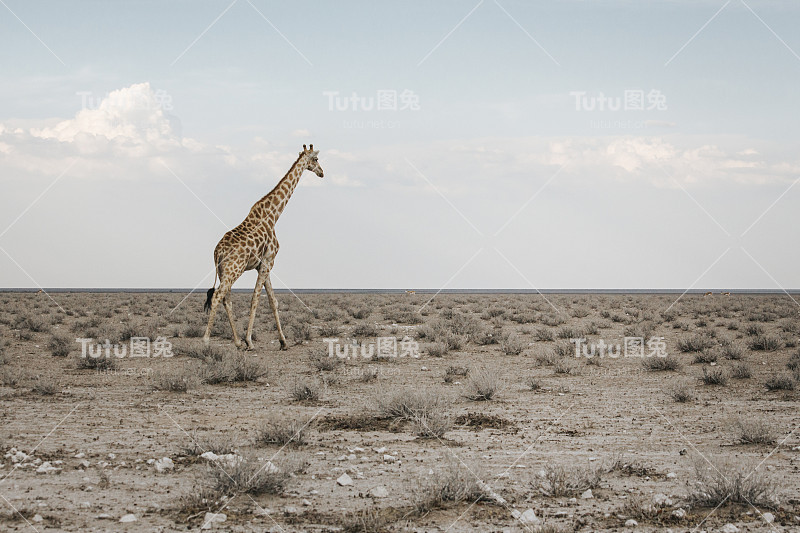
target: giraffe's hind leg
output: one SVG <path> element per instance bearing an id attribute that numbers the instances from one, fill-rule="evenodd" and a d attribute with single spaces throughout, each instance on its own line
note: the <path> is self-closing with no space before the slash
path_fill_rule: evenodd
<path id="1" fill-rule="evenodd" d="M 236 347 L 241 349 L 242 343 L 239 338 L 236 326 L 229 289 L 228 293 L 224 296 L 223 301 L 224 306 L 227 313 L 232 331 L 233 340 Z"/>
<path id="2" fill-rule="evenodd" d="M 261 290 L 268 273 L 268 271 L 262 268 L 258 273 L 258 277 L 252 297 L 248 326 L 246 334 L 246 341 L 248 349 L 254 349 L 254 345 L 252 339 L 252 332 Z"/>
<path id="3" fill-rule="evenodd" d="M 211 302 L 208 323 L 203 339 L 206 346 L 209 342 L 218 306 L 227 295 L 233 283 L 228 278 L 222 277 L 219 288 L 214 291 Z"/>
<path id="4" fill-rule="evenodd" d="M 269 273 L 268 271 L 264 281 L 264 284 L 275 319 L 281 347 L 281 350 L 287 350 L 287 345 L 285 337 L 283 333 L 279 318 L 277 301 L 274 294 L 270 279 Z"/>

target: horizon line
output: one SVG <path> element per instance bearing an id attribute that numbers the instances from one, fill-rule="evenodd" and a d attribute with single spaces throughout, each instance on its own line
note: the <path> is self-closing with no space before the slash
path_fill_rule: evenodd
<path id="1" fill-rule="evenodd" d="M 338 293 L 353 294 L 404 294 L 410 291 L 421 294 L 704 294 L 710 292 L 717 295 L 725 293 L 736 294 L 800 294 L 800 289 L 740 288 L 736 289 L 722 288 L 689 289 L 677 288 L 569 288 L 545 289 L 505 288 L 501 289 L 481 288 L 453 288 L 449 289 L 415 288 L 402 289 L 398 288 L 275 288 L 274 292 L 280 294 L 334 294 Z M 33 288 L 27 287 L 0 288 L 0 293 L 36 293 L 40 290 L 51 293 L 205 293 L 208 289 L 172 288 L 150 288 L 112 287 L 108 288 L 74 287 Z M 252 289 L 238 288 L 230 291 L 236 293 L 253 293 Z"/>

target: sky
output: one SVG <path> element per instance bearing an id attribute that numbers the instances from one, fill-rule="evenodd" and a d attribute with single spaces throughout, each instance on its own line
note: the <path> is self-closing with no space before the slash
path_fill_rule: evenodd
<path id="1" fill-rule="evenodd" d="M 797 87 L 800 80 L 800 6 L 797 2 L 742 0 L 583 1 L 445 0 L 434 2 L 269 2 L 262 0 L 139 2 L 1 0 L 0 21 L 0 287 L 207 288 L 213 284 L 213 247 L 290 168 L 303 144 L 313 143 L 326 177 L 305 173 L 275 229 L 281 246 L 272 274 L 275 288 L 660 288 L 675 289 L 800 288 L 798 211 L 800 167 Z M 234 287 L 252 288 L 256 275 L 250 271 Z"/>

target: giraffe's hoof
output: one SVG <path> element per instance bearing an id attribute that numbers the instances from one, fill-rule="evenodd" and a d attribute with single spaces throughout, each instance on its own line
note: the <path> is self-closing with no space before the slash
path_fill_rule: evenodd
<path id="1" fill-rule="evenodd" d="M 255 349 L 255 347 L 253 343 L 251 342 L 250 344 L 249 342 L 245 348 L 245 350 L 250 351 L 254 351 Z"/>
<path id="2" fill-rule="evenodd" d="M 280 349 L 285 351 L 286 350 L 288 349 L 287 343 L 283 340 L 281 340 L 280 343 Z"/>

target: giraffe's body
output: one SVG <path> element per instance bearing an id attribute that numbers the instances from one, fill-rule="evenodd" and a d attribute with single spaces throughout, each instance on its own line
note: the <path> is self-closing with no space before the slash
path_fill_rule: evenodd
<path id="1" fill-rule="evenodd" d="M 236 329 L 230 297 L 230 289 L 235 282 L 246 270 L 258 270 L 258 276 L 251 302 L 250 314 L 246 336 L 247 347 L 253 349 L 252 332 L 258 301 L 262 285 L 266 290 L 275 319 L 282 350 L 286 348 L 286 342 L 280 323 L 277 304 L 273 291 L 269 275 L 279 248 L 275 232 L 275 225 L 293 192 L 303 172 L 308 169 L 323 178 L 323 171 L 318 162 L 318 151 L 313 151 L 313 145 L 308 149 L 304 146 L 296 162 L 271 192 L 254 204 L 244 221 L 235 228 L 227 232 L 218 243 L 214 251 L 214 258 L 216 273 L 220 281 L 219 289 L 209 289 L 206 307 L 210 312 L 204 342 L 208 344 L 219 302 L 223 303 L 231 325 L 234 342 L 237 347 L 242 346 Z"/>

